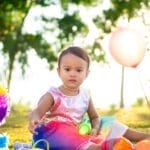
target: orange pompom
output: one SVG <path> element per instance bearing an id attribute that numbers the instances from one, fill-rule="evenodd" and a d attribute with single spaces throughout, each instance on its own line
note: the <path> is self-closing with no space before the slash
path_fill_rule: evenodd
<path id="1" fill-rule="evenodd" d="M 133 146 L 131 142 L 125 138 L 122 137 L 122 138 L 117 139 L 117 140 L 114 145 L 113 150 L 132 150 L 133 148 Z"/>
<path id="2" fill-rule="evenodd" d="M 141 140 L 143 141 L 139 141 L 135 146 L 135 150 L 150 150 L 150 140 Z"/>

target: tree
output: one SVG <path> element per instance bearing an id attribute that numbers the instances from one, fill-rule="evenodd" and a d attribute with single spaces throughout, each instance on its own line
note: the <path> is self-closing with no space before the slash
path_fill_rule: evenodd
<path id="1" fill-rule="evenodd" d="M 61 18 L 51 18 L 49 19 L 44 16 L 40 15 L 38 19 L 42 21 L 47 23 L 50 22 L 54 24 L 54 28 L 50 29 L 45 26 L 43 26 L 43 31 L 39 31 L 34 34 L 28 33 L 23 30 L 25 28 L 23 28 L 30 11 L 35 7 L 38 6 L 42 7 L 46 7 L 50 5 L 59 5 L 53 1 L 46 1 L 38 0 L 34 1 L 30 0 L 26 1 L 22 0 L 18 1 L 17 0 L 13 1 L 8 0 L 0 3 L 0 18 L 1 22 L 0 29 L 0 41 L 2 45 L 2 49 L 3 54 L 6 58 L 7 61 L 8 59 L 8 64 L 6 67 L 7 74 L 8 88 L 9 88 L 12 76 L 15 61 L 17 61 L 21 64 L 21 68 L 23 73 L 25 72 L 25 68 L 24 68 L 27 63 L 27 52 L 32 49 L 34 49 L 39 57 L 44 58 L 46 58 L 50 65 L 50 68 L 52 68 L 53 64 L 56 60 L 58 52 L 58 50 L 64 46 L 65 44 L 76 36 L 77 32 L 82 32 L 82 28 L 85 28 L 85 26 L 78 17 L 79 16 L 75 13 L 69 16 L 66 12 L 65 15 Z M 48 43 L 44 37 L 44 32 L 48 32 L 46 31 L 49 30 L 52 32 L 57 28 L 59 28 L 59 33 L 60 34 L 56 35 L 56 39 L 60 39 L 54 43 Z M 76 27 L 76 30 L 73 30 L 73 27 Z M 56 46 L 51 46 L 54 45 Z"/>
<path id="2" fill-rule="evenodd" d="M 44 41 L 41 34 L 31 35 L 33 34 L 24 33 L 22 29 L 26 18 L 30 9 L 36 4 L 31 1 L 26 1 L 22 0 L 18 1 L 17 0 L 12 2 L 12 1 L 7 0 L 9 1 L 4 1 L 0 3 L 0 18 L 1 22 L 0 29 L 0 41 L 3 46 L 1 50 L 5 56 L 7 56 L 8 62 L 7 60 L 8 64 L 6 67 L 7 73 L 8 88 L 9 88 L 13 70 L 14 68 L 14 62 L 17 60 L 22 66 L 22 70 L 24 73 L 24 65 L 27 64 L 27 52 L 31 47 L 39 50 L 39 53 L 44 50 L 49 48 L 49 44 Z M 54 58 L 50 61 L 53 61 L 55 58 L 51 52 L 48 51 L 44 52 L 48 54 L 48 60 L 50 57 Z"/>
<path id="3" fill-rule="evenodd" d="M 88 25 L 84 22 L 81 16 L 81 12 L 83 7 L 86 11 L 94 10 L 98 7 L 100 11 L 95 13 L 91 20 L 101 34 L 95 38 L 92 45 L 86 45 L 91 58 L 99 62 L 105 60 L 105 52 L 102 47 L 101 42 L 106 34 L 110 33 L 116 25 L 117 21 L 120 17 L 126 17 L 129 19 L 135 16 L 139 10 L 144 7 L 149 8 L 150 4 L 147 0 L 127 1 L 114 0 L 110 0 L 110 5 L 107 9 L 103 9 L 101 6 L 104 1 L 100 0 L 78 0 L 72 1 L 64 0 L 58 1 L 60 0 L 28 0 L 26 1 L 22 0 L 16 1 L 6 0 L 0 3 L 0 41 L 2 45 L 2 49 L 1 50 L 6 59 L 8 66 L 6 66 L 7 74 L 8 88 L 9 88 L 12 76 L 12 73 L 14 68 L 14 64 L 16 61 L 20 63 L 23 74 L 25 71 L 25 65 L 27 65 L 28 59 L 27 55 L 29 50 L 34 49 L 40 58 L 45 58 L 49 63 L 51 69 L 57 58 L 59 51 L 67 45 L 71 44 L 74 39 L 78 37 L 85 38 L 90 30 Z M 56 7 L 60 9 L 62 15 L 58 16 L 55 15 L 49 16 L 41 13 L 40 15 L 32 19 L 38 20 L 41 24 L 41 30 L 37 30 L 35 33 L 31 33 L 27 32 L 24 28 L 26 21 L 29 16 L 30 12 L 37 7 L 40 10 L 44 8 L 49 8 Z M 46 32 L 53 36 L 54 40 L 48 41 L 45 37 Z"/>

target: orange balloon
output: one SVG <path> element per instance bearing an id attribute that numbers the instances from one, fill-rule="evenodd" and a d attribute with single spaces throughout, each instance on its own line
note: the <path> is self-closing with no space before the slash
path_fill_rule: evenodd
<path id="1" fill-rule="evenodd" d="M 132 150 L 133 148 L 133 146 L 131 142 L 125 138 L 122 137 L 122 138 L 117 139 L 117 140 L 113 148 L 113 150 Z"/>
<path id="2" fill-rule="evenodd" d="M 109 48 L 110 52 L 113 58 L 120 64 L 124 66 L 131 67 L 137 67 L 142 60 L 144 56 L 146 49 L 145 41 L 144 36 L 143 36 L 138 32 L 132 29 L 126 28 L 118 28 L 117 30 L 113 32 L 111 38 L 110 37 Z"/>
<path id="3" fill-rule="evenodd" d="M 150 150 L 150 140 L 143 140 L 139 142 L 135 145 L 135 150 Z"/>

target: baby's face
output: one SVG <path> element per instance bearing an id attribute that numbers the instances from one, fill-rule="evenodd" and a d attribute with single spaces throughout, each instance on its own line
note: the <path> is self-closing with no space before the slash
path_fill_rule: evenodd
<path id="1" fill-rule="evenodd" d="M 79 88 L 79 87 L 87 76 L 89 71 L 88 70 L 88 65 L 86 61 L 79 57 L 72 54 L 67 54 L 63 56 L 60 62 L 60 67 L 58 68 L 58 72 L 60 77 L 65 85 L 66 86 L 69 88 Z"/>

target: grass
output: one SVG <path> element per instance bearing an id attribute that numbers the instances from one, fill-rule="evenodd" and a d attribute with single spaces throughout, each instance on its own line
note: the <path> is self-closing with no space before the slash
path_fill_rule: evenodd
<path id="1" fill-rule="evenodd" d="M 150 109 L 146 106 L 142 106 L 144 107 L 133 107 L 126 109 L 111 110 L 98 110 L 99 112 L 99 114 L 106 115 L 112 115 L 114 116 L 121 122 L 132 128 L 142 131 L 146 132 L 150 132 Z"/>
<path id="2" fill-rule="evenodd" d="M 0 129 L 0 133 L 6 133 L 8 135 L 9 139 L 9 149 L 13 149 L 13 146 L 14 142 L 18 141 L 23 142 L 27 142 L 25 143 L 31 142 L 32 137 L 28 130 L 28 116 L 29 110 L 26 108 L 27 107 L 19 104 L 14 107 L 12 107 L 11 112 L 9 116 L 6 120 L 6 122 Z"/>
<path id="3" fill-rule="evenodd" d="M 32 135 L 29 133 L 28 128 L 28 115 L 29 111 L 26 106 L 25 106 L 18 104 L 17 105 L 17 106 L 12 107 L 11 112 L 5 123 L 0 129 L 0 133 L 6 133 L 9 137 L 9 149 L 13 149 L 13 143 L 17 141 L 29 143 L 32 141 Z M 111 115 L 115 116 L 118 120 L 126 124 L 130 127 L 138 130 L 146 132 L 150 132 L 150 109 L 147 107 L 131 107 L 133 108 L 125 109 L 119 109 L 99 110 L 98 108 L 98 112 L 100 115 Z"/>

